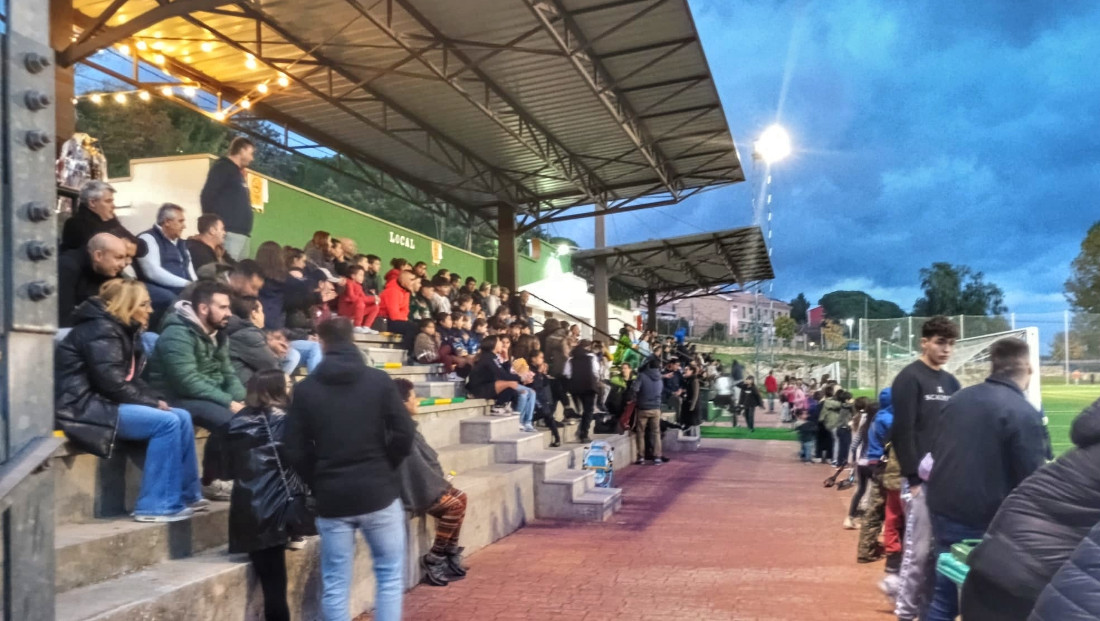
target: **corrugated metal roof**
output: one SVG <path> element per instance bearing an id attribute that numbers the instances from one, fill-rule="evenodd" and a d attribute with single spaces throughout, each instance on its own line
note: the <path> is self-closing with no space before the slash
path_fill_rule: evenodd
<path id="1" fill-rule="evenodd" d="M 674 202 L 705 188 L 744 180 L 742 169 L 686 0 L 225 0 L 191 0 L 204 3 L 207 10 L 172 16 L 134 32 L 122 41 L 146 44 L 145 60 L 160 52 L 191 78 L 227 93 L 250 94 L 251 114 L 273 118 L 322 143 L 328 141 L 437 197 L 490 218 L 501 204 L 512 205 L 531 222 L 566 216 L 576 206 L 604 203 L 611 209 L 640 207 L 638 200 Z M 155 0 L 128 0 L 100 33 L 105 40 L 147 12 L 168 10 Z M 73 0 L 86 25 L 113 4 L 111 0 Z M 275 85 L 280 73 L 290 78 L 286 88 Z M 261 82 L 270 85 L 266 95 L 256 91 Z"/>

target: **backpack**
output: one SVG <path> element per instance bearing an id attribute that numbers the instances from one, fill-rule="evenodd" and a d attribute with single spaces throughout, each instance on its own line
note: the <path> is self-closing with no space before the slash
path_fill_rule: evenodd
<path id="1" fill-rule="evenodd" d="M 611 486 L 613 478 L 614 448 L 606 441 L 599 440 L 593 442 L 584 449 L 584 456 L 581 469 L 595 471 L 595 487 L 607 488 Z"/>

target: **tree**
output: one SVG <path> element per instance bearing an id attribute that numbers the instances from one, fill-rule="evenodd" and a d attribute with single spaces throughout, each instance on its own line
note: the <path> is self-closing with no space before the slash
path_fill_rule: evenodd
<path id="1" fill-rule="evenodd" d="M 913 314 L 917 316 L 952 315 L 1001 315 L 1007 311 L 1003 298 L 1003 290 L 995 284 L 985 282 L 983 272 L 975 272 L 965 265 L 954 265 L 944 262 L 935 262 L 931 267 L 920 270 L 921 285 L 924 295 L 914 303 Z"/>
<path id="2" fill-rule="evenodd" d="M 847 291 L 841 290 L 827 293 L 820 299 L 819 303 L 823 308 L 826 317 L 839 321 L 851 318 L 856 319 L 868 318 L 879 319 L 899 318 L 905 316 L 904 311 L 895 303 L 885 300 L 879 300 L 862 291 Z"/>
<path id="3" fill-rule="evenodd" d="M 797 326 L 796 322 L 791 316 L 778 316 L 774 322 L 774 329 L 776 337 L 785 341 L 789 341 L 794 338 Z"/>
<path id="4" fill-rule="evenodd" d="M 1079 312 L 1094 313 L 1100 313 L 1100 221 L 1091 226 L 1085 238 L 1082 242 L 1080 253 L 1071 264 L 1072 275 L 1065 283 L 1067 301 Z"/>
<path id="5" fill-rule="evenodd" d="M 808 321 L 808 312 L 810 307 L 810 303 L 803 293 L 799 293 L 790 303 L 791 307 L 791 316 L 798 325 L 805 325 Z"/>
<path id="6" fill-rule="evenodd" d="M 844 345 L 847 341 L 845 334 L 845 328 L 835 321 L 827 318 L 822 325 L 821 329 L 826 348 L 838 348 Z"/>

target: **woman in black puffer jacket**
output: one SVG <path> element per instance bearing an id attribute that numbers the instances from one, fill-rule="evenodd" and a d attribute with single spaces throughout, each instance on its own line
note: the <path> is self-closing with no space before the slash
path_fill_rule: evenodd
<path id="1" fill-rule="evenodd" d="M 981 543 L 971 554 L 968 561 L 970 570 L 962 592 L 961 610 L 964 621 L 997 621 L 1026 620 L 1040 594 L 1088 533 L 1100 520 L 1100 399 L 1091 405 L 1073 421 L 1071 439 L 1077 447 L 1034 473 L 1013 491 L 1000 507 Z"/>
<path id="2" fill-rule="evenodd" d="M 74 328 L 58 345 L 55 357 L 55 422 L 71 441 L 84 451 L 109 459 L 118 439 L 148 441 L 140 491 L 134 508 L 134 519 L 146 522 L 166 522 L 187 519 L 197 510 L 205 509 L 208 504 L 201 496 L 191 417 L 187 411 L 170 407 L 140 378 L 146 359 L 140 337 L 153 310 L 144 284 L 133 280 L 115 279 L 104 283 L 98 297 L 89 298 L 74 311 Z"/>
<path id="3" fill-rule="evenodd" d="M 1050 583 L 1042 592 L 1028 621 L 1093 621 L 1100 618 L 1100 524 L 1092 529 L 1070 558 L 1061 568 Z"/>

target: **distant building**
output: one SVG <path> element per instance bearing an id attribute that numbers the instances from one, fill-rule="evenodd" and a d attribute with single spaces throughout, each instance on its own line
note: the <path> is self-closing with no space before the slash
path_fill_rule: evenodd
<path id="1" fill-rule="evenodd" d="M 825 317 L 823 306 L 817 306 L 810 309 L 808 312 L 807 322 L 809 327 L 816 328 L 819 328 L 824 321 Z"/>
<path id="2" fill-rule="evenodd" d="M 730 338 L 745 337 L 751 336 L 753 325 L 758 319 L 765 335 L 774 335 L 774 322 L 777 317 L 790 315 L 791 307 L 785 302 L 749 292 L 731 292 L 702 297 L 685 299 L 663 305 L 658 310 L 658 316 L 662 318 L 681 318 L 688 322 L 691 336 L 700 337 L 708 333 L 715 324 L 723 324 L 723 335 Z"/>

